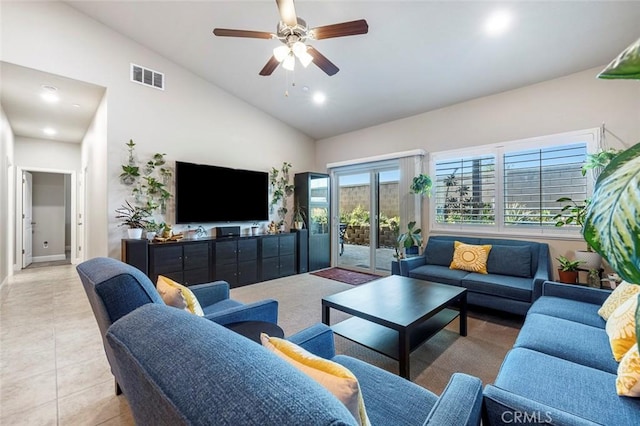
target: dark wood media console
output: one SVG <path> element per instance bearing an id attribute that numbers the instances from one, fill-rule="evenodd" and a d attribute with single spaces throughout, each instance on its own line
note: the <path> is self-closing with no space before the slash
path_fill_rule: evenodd
<path id="1" fill-rule="evenodd" d="M 227 281 L 232 288 L 304 272 L 298 267 L 301 263 L 297 257 L 301 236 L 297 233 L 282 233 L 282 234 L 239 237 L 202 238 L 160 243 L 150 243 L 146 240 L 134 239 L 122 239 L 122 260 L 140 269 L 155 283 L 158 275 L 164 275 L 187 286 L 219 280 Z"/>

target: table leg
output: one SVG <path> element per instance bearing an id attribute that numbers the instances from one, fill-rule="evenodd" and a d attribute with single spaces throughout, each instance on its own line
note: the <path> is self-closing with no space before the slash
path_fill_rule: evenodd
<path id="1" fill-rule="evenodd" d="M 402 330 L 399 330 L 399 375 L 404 378 L 410 380 L 410 336 L 406 329 Z"/>
<path id="2" fill-rule="evenodd" d="M 327 325 L 330 325 L 330 307 L 326 305 L 323 305 L 322 308 L 322 322 Z"/>
<path id="3" fill-rule="evenodd" d="M 460 313 L 459 317 L 460 325 L 460 336 L 467 336 L 467 293 L 465 292 L 460 298 Z"/>

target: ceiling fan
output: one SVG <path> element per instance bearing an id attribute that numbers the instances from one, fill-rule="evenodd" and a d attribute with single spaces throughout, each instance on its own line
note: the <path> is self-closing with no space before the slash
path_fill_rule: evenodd
<path id="1" fill-rule="evenodd" d="M 339 68 L 312 46 L 305 43 L 309 40 L 317 40 L 363 34 L 368 33 L 368 23 L 363 19 L 312 28 L 308 28 L 307 23 L 296 15 L 294 4 L 294 0 L 276 0 L 281 20 L 278 24 L 276 33 L 257 31 L 215 28 L 213 32 L 215 36 L 272 39 L 278 39 L 285 45 L 277 47 L 273 50 L 273 55 L 259 73 L 259 75 L 270 76 L 280 63 L 286 70 L 294 70 L 296 57 L 305 68 L 312 62 L 331 77 L 338 72 Z"/>

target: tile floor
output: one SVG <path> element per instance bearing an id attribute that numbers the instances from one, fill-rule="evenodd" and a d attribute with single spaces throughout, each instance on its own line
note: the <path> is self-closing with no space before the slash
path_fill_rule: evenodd
<path id="1" fill-rule="evenodd" d="M 66 265 L 22 270 L 11 277 L 3 287 L 0 296 L 0 425 L 78 425 L 87 426 L 98 425 L 113 426 L 134 424 L 126 399 L 122 396 L 116 396 L 114 390 L 114 379 L 110 372 L 97 325 L 85 294 L 73 265 Z"/>

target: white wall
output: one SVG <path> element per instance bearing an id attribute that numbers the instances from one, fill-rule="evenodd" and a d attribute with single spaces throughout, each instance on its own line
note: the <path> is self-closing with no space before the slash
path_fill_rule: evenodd
<path id="1" fill-rule="evenodd" d="M 0 286 L 5 283 L 8 276 L 12 274 L 13 258 L 14 236 L 13 225 L 14 193 L 15 193 L 13 176 L 15 168 L 13 164 L 14 158 L 14 136 L 2 107 L 0 105 Z"/>
<path id="2" fill-rule="evenodd" d="M 166 153 L 169 161 L 182 160 L 266 171 L 287 161 L 292 163 L 294 172 L 313 169 L 314 142 L 298 131 L 245 103 L 173 63 L 65 5 L 57 2 L 31 3 L 2 2 L 2 39 L 12 41 L 3 45 L 1 60 L 100 85 L 108 89 L 106 167 L 104 171 L 95 163 L 89 171 L 88 183 L 93 178 L 102 185 L 101 191 L 88 191 L 88 205 L 101 211 L 86 224 L 99 232 L 108 228 L 108 255 L 118 258 L 120 247 L 119 239 L 125 234 L 121 228 L 117 228 L 113 212 L 122 202 L 128 191 L 118 183 L 120 166 L 126 158 L 125 142 L 134 139 L 138 152 L 142 157 L 157 152 Z M 133 62 L 165 73 L 167 85 L 165 92 L 129 82 L 129 66 Z M 93 240 L 87 253 L 97 255 L 104 250 L 94 246 Z M 107 194 L 106 209 L 101 200 L 102 194 Z M 105 161 L 96 155 L 95 161 Z"/>
<path id="3" fill-rule="evenodd" d="M 557 79 L 478 99 L 430 112 L 368 128 L 316 142 L 316 169 L 325 170 L 328 163 L 420 148 L 432 152 L 515 140 L 582 129 L 598 127 L 604 122 L 607 129 L 630 146 L 640 141 L 640 84 L 636 81 L 624 80 L 614 81 L 597 79 L 596 75 L 604 66 Z M 553 259 L 561 255 L 572 255 L 574 249 L 584 249 L 584 241 L 578 237 L 572 240 L 544 240 L 550 244 Z M 606 140 L 610 146 L 621 147 L 620 143 L 609 133 Z M 424 205 L 423 223 L 428 224 L 428 207 Z"/>

